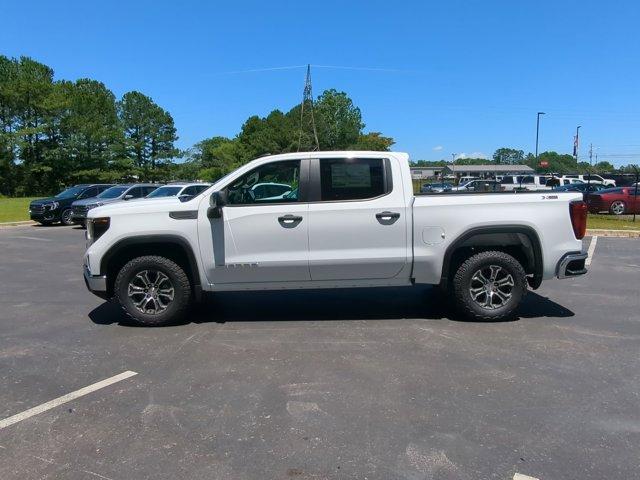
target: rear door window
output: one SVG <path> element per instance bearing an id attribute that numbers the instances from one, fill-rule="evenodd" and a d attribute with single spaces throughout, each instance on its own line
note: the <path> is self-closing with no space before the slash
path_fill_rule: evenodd
<path id="1" fill-rule="evenodd" d="M 89 188 L 88 188 L 80 194 L 78 198 L 83 199 L 95 197 L 98 193 L 98 191 L 96 187 L 91 187 Z"/>
<path id="2" fill-rule="evenodd" d="M 378 197 L 385 194 L 384 161 L 383 159 L 366 159 L 351 158 L 347 159 L 324 159 L 320 160 L 321 201 L 362 200 Z"/>
<path id="3" fill-rule="evenodd" d="M 128 191 L 125 196 L 127 196 L 131 195 L 133 199 L 134 198 L 139 198 L 143 196 L 142 188 L 140 187 L 137 187 L 133 188 Z"/>

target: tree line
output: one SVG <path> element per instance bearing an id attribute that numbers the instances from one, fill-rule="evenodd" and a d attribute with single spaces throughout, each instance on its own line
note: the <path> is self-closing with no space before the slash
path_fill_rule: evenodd
<path id="1" fill-rule="evenodd" d="M 217 136 L 205 139 L 186 151 L 179 151 L 174 144 L 178 138 L 172 115 L 148 96 L 138 91 L 127 92 L 119 99 L 100 81 L 89 79 L 71 81 L 54 79 L 53 68 L 27 57 L 11 58 L 0 55 L 0 194 L 11 196 L 27 196 L 53 193 L 70 184 L 92 182 L 163 181 L 182 179 L 214 180 L 260 155 L 309 150 L 315 147 L 315 137 L 309 127 L 300 132 L 301 121 L 306 127 L 312 105 L 297 105 L 285 113 L 275 109 L 265 117 L 251 116 L 242 126 L 239 134 L 233 138 Z M 388 150 L 395 140 L 378 132 L 365 133 L 361 111 L 346 94 L 332 89 L 322 93 L 314 103 L 313 113 L 320 150 L 345 150 L 349 149 Z"/>
<path id="2" fill-rule="evenodd" d="M 558 153 L 554 151 L 547 151 L 540 153 L 537 158 L 533 153 L 525 154 L 523 150 L 505 147 L 496 150 L 491 159 L 483 158 L 462 158 L 454 160 L 456 165 L 527 165 L 539 173 L 558 173 L 562 174 L 575 173 L 635 173 L 633 164 L 617 168 L 608 161 L 600 161 L 593 164 L 583 161 L 578 161 L 571 155 Z M 442 167 L 451 164 L 451 161 L 441 160 L 435 161 L 419 160 L 415 162 L 415 166 L 430 167 Z"/>
<path id="3" fill-rule="evenodd" d="M 74 82 L 54 79 L 54 72 L 50 67 L 26 57 L 17 59 L 0 56 L 0 193 L 7 195 L 28 195 L 52 193 L 69 184 L 91 181 L 109 182 L 139 178 L 152 180 L 161 175 L 177 152 L 174 143 L 177 137 L 172 116 L 142 93 L 134 91 L 125 93 L 119 101 L 103 83 L 90 79 L 80 79 Z"/>

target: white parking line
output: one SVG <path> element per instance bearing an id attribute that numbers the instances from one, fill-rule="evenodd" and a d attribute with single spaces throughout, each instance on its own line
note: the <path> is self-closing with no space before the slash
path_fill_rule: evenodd
<path id="1" fill-rule="evenodd" d="M 20 239 L 25 239 L 32 240 L 43 241 L 48 242 L 52 240 L 48 239 L 42 238 L 27 236 L 15 236 L 9 238 Z"/>
<path id="2" fill-rule="evenodd" d="M 587 253 L 588 255 L 586 260 L 585 261 L 585 266 L 589 266 L 591 264 L 592 260 L 595 250 L 597 242 L 598 237 L 597 236 L 593 236 L 589 245 Z"/>
<path id="3" fill-rule="evenodd" d="M 513 479 L 514 480 L 540 480 L 535 477 L 533 477 L 517 473 L 515 473 Z"/>
<path id="4" fill-rule="evenodd" d="M 12 416 L 0 421 L 0 429 L 4 428 L 31 417 L 49 410 L 75 399 L 133 376 L 138 374 L 132 371 L 126 371 L 119 374 L 90 385 L 52 400 Z"/>

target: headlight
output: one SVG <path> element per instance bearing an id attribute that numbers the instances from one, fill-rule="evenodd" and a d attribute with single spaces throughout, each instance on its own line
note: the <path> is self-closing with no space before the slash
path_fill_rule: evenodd
<path id="1" fill-rule="evenodd" d="M 101 204 L 97 203 L 94 203 L 96 204 L 90 204 L 86 206 L 88 211 L 89 210 L 97 207 Z"/>
<path id="2" fill-rule="evenodd" d="M 53 202 L 47 205 L 50 210 L 54 210 L 58 208 L 59 207 L 59 203 L 57 202 Z"/>
<path id="3" fill-rule="evenodd" d="M 87 246 L 89 246 L 104 234 L 108 229 L 110 225 L 110 217 L 98 217 L 94 218 L 88 219 L 87 224 L 87 233 L 86 231 Z"/>

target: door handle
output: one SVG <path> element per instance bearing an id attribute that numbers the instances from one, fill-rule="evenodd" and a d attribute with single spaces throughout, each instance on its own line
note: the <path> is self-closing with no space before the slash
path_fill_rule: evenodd
<path id="1" fill-rule="evenodd" d="M 391 225 L 395 223 L 400 216 L 400 214 L 396 212 L 385 211 L 375 214 L 376 218 L 379 223 L 383 225 Z"/>
<path id="2" fill-rule="evenodd" d="M 376 218 L 379 219 L 384 220 L 397 219 L 400 217 L 400 213 L 394 212 L 385 211 L 376 214 Z"/>
<path id="3" fill-rule="evenodd" d="M 286 228 L 292 228 L 298 225 L 303 219 L 303 217 L 289 214 L 286 215 L 278 217 L 278 220 L 281 225 Z"/>

